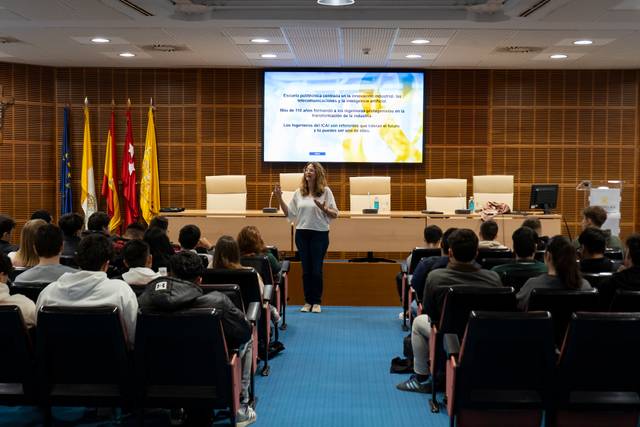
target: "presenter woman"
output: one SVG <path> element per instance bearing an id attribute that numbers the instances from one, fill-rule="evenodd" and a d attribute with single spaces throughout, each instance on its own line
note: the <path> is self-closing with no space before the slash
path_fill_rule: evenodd
<path id="1" fill-rule="evenodd" d="M 283 200 L 280 185 L 275 186 L 274 192 L 281 208 L 290 221 L 296 224 L 295 241 L 301 260 L 303 275 L 303 283 L 305 303 L 300 311 L 307 312 L 320 313 L 323 287 L 323 260 L 329 245 L 329 222 L 338 216 L 338 211 L 333 194 L 327 185 L 325 171 L 321 164 L 317 162 L 309 162 L 304 169 L 300 188 L 296 190 L 292 199 L 288 206 Z"/>

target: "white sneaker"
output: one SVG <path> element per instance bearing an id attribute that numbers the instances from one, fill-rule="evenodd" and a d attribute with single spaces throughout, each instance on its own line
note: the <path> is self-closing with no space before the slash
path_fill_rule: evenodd
<path id="1" fill-rule="evenodd" d="M 307 313 L 311 311 L 312 307 L 312 305 L 307 303 L 305 303 L 303 307 L 300 310 L 300 312 L 305 312 Z"/>
<path id="2" fill-rule="evenodd" d="M 247 406 L 243 405 L 241 409 L 238 410 L 236 417 L 236 427 L 244 427 L 254 423 L 256 421 L 257 417 L 254 409 L 247 405 Z"/>
<path id="3" fill-rule="evenodd" d="M 314 313 L 321 313 L 321 305 L 319 304 L 314 304 L 311 310 Z"/>

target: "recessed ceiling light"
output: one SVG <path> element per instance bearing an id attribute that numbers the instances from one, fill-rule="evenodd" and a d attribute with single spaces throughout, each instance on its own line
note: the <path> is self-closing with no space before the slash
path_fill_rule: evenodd
<path id="1" fill-rule="evenodd" d="M 410 42 L 413 44 L 427 44 L 431 43 L 431 41 L 426 39 L 415 39 Z"/>
<path id="2" fill-rule="evenodd" d="M 565 54 L 553 54 L 549 56 L 551 57 L 549 58 L 554 59 L 566 59 L 568 56 Z"/>
<path id="3" fill-rule="evenodd" d="M 91 42 L 100 44 L 109 43 L 110 41 L 109 39 L 102 37 L 95 37 L 91 39 Z"/>
<path id="4" fill-rule="evenodd" d="M 422 58 L 422 55 L 416 54 L 409 54 L 405 56 L 406 58 L 411 59 L 415 59 Z"/>
<path id="5" fill-rule="evenodd" d="M 261 54 L 262 59 L 263 58 L 268 58 L 266 59 L 273 58 L 277 58 L 277 55 L 275 54 L 269 53 L 265 53 L 267 54 Z"/>
<path id="6" fill-rule="evenodd" d="M 271 41 L 265 38 L 254 38 L 250 40 L 253 43 L 268 43 Z"/>
<path id="7" fill-rule="evenodd" d="M 589 45 L 593 44 L 593 40 L 583 39 L 581 40 L 577 40 L 572 43 L 575 45 Z"/>
<path id="8" fill-rule="evenodd" d="M 318 5 L 333 6 L 345 6 L 354 4 L 355 0 L 317 0 Z"/>
<path id="9" fill-rule="evenodd" d="M 137 56 L 133 53 L 129 52 L 123 52 L 118 55 L 121 57 L 125 57 L 127 58 L 133 57 Z"/>

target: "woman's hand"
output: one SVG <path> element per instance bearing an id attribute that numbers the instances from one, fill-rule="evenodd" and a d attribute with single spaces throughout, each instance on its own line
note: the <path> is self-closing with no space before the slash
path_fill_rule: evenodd
<path id="1" fill-rule="evenodd" d="M 327 206 L 326 201 L 321 202 L 314 198 L 314 202 L 318 208 L 324 212 L 325 214 L 331 218 L 336 218 L 336 214 L 332 209 Z"/>
<path id="2" fill-rule="evenodd" d="M 273 193 L 276 197 L 277 201 L 280 201 L 282 198 L 282 192 L 281 188 L 279 184 L 275 184 L 274 188 Z"/>

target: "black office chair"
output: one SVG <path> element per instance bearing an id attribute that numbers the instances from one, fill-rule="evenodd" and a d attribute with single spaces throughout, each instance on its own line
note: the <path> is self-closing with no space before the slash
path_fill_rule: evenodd
<path id="1" fill-rule="evenodd" d="M 609 309 L 609 311 L 614 312 L 640 312 L 640 291 L 636 291 L 628 290 L 618 289 L 615 293 Z"/>
<path id="2" fill-rule="evenodd" d="M 235 417 L 240 406 L 241 368 L 237 354 L 229 354 L 220 320 L 220 312 L 214 309 L 202 308 L 169 313 L 142 312 L 138 315 L 135 350 L 136 400 L 139 409 L 150 407 L 172 408 L 181 407 L 186 409 L 188 414 L 192 410 L 206 411 L 214 409 L 228 409 L 228 417 L 231 425 L 235 425 Z M 144 424 L 144 410 L 138 412 L 140 425 Z"/>
<path id="3" fill-rule="evenodd" d="M 494 258 L 491 257 L 487 258 L 483 258 L 477 261 L 483 269 L 490 270 L 494 267 L 501 265 L 507 264 L 511 264 L 515 262 L 515 258 Z"/>
<path id="4" fill-rule="evenodd" d="M 36 405 L 36 393 L 34 354 L 31 338 L 26 326 L 19 308 L 14 305 L 0 306 L 0 342 L 2 342 L 2 351 L 0 351 L 0 405 L 13 406 L 19 405 L 21 406 Z"/>
<path id="5" fill-rule="evenodd" d="M 24 283 L 14 282 L 9 288 L 11 295 L 18 294 L 24 295 L 35 303 L 37 302 L 38 297 L 40 293 L 45 287 L 49 285 L 49 282 L 35 283 Z"/>
<path id="6" fill-rule="evenodd" d="M 469 314 L 474 310 L 501 311 L 516 311 L 516 300 L 514 288 L 494 288 L 474 286 L 459 285 L 438 289 L 444 297 L 440 319 L 432 319 L 431 337 L 429 341 L 430 367 L 432 379 L 432 396 L 430 402 L 432 412 L 439 412 L 439 405 L 436 395 L 436 383 L 444 374 L 446 360 L 443 345 L 443 337 L 447 334 L 454 334 L 461 338 L 467 325 Z M 436 301 L 440 300 L 440 296 L 434 296 Z"/>
<path id="7" fill-rule="evenodd" d="M 483 259 L 498 258 L 503 259 L 510 258 L 514 258 L 514 253 L 509 249 L 492 249 L 482 248 L 484 249 L 479 249 L 476 258 L 476 262 L 481 263 Z"/>
<path id="8" fill-rule="evenodd" d="M 547 311 L 551 313 L 554 326 L 556 344 L 559 349 L 561 346 L 572 314 L 578 311 L 594 311 L 598 310 L 600 301 L 597 289 L 579 290 L 543 289 L 533 289 L 531 293 L 527 310 L 528 312 L 539 311 Z"/>
<path id="9" fill-rule="evenodd" d="M 507 312 L 474 312 L 470 315 L 466 331 L 462 340 L 462 353 L 459 337 L 454 334 L 446 335 L 444 344 L 447 355 L 447 386 L 449 425 L 453 425 L 540 427 L 543 413 L 551 404 L 556 357 L 551 316 L 546 312 L 527 313 Z"/>
<path id="10" fill-rule="evenodd" d="M 8 276 L 8 277 L 11 282 L 15 281 L 16 277 L 30 268 L 28 267 L 14 267 L 13 271 L 10 272 Z"/>
<path id="11" fill-rule="evenodd" d="M 269 285 L 264 285 L 264 292 L 261 296 L 257 273 L 253 268 L 250 269 L 207 269 L 204 274 L 202 280 L 202 284 L 236 284 L 240 287 L 242 294 L 242 298 L 245 305 L 245 313 L 250 308 L 246 305 L 256 301 L 261 308 L 258 330 L 258 335 L 260 343 L 259 350 L 260 356 L 264 363 L 262 371 L 263 376 L 269 375 L 270 367 L 268 363 L 269 355 L 269 346 L 271 339 L 271 318 L 269 302 L 273 297 L 273 286 Z"/>
<path id="12" fill-rule="evenodd" d="M 36 358 L 38 378 L 40 386 L 40 397 L 47 408 L 54 406 L 72 406 L 125 407 L 132 404 L 132 374 L 125 331 L 118 308 L 114 306 L 86 307 L 60 307 L 46 306 L 39 309 L 36 345 Z"/>
<path id="13" fill-rule="evenodd" d="M 589 313 L 579 312 L 572 315 L 558 363 L 557 381 L 555 386 L 554 407 L 548 414 L 547 424 L 556 427 L 574 426 L 593 427 L 598 426 L 637 427 L 639 418 L 640 404 L 638 389 L 640 382 L 640 313 Z"/>

